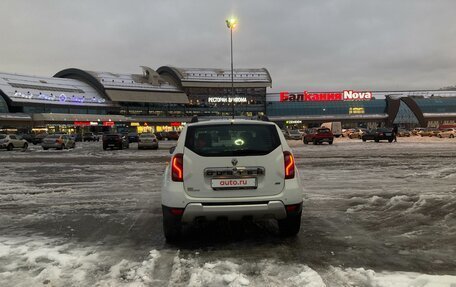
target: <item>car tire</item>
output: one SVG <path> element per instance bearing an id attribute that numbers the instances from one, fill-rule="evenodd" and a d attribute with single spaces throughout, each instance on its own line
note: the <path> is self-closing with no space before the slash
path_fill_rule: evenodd
<path id="1" fill-rule="evenodd" d="M 302 212 L 298 212 L 300 213 L 289 216 L 289 214 L 287 218 L 280 220 L 278 220 L 279 231 L 281 236 L 288 237 L 294 236 L 298 234 L 300 230 L 301 224 L 301 218 Z"/>
<path id="2" fill-rule="evenodd" d="M 364 138 L 362 138 L 362 141 L 364 142 L 368 141 Z"/>
<path id="3" fill-rule="evenodd" d="M 305 139 L 304 138 L 303 143 L 307 145 L 308 143 L 307 139 Z"/>
<path id="4" fill-rule="evenodd" d="M 172 243 L 177 242 L 181 237 L 182 227 L 182 223 L 181 216 L 177 216 L 172 214 L 171 213 L 168 209 L 169 208 L 162 208 L 163 212 L 163 229 L 165 237 L 167 242 Z"/>
<path id="5" fill-rule="evenodd" d="M 12 151 L 14 147 L 12 144 L 9 144 L 7 147 L 7 151 Z"/>
<path id="6" fill-rule="evenodd" d="M 450 138 L 454 138 L 454 135 L 452 134 L 448 137 Z"/>
<path id="7" fill-rule="evenodd" d="M 393 139 L 388 139 L 388 142 L 391 143 L 393 142 Z"/>
<path id="8" fill-rule="evenodd" d="M 381 141 L 378 139 L 373 140 L 377 143 L 379 143 Z"/>
<path id="9" fill-rule="evenodd" d="M 24 143 L 23 148 L 24 151 L 28 149 L 28 143 Z"/>
<path id="10" fill-rule="evenodd" d="M 442 135 L 440 134 L 437 136 L 440 138 L 442 138 Z"/>
<path id="11" fill-rule="evenodd" d="M 333 144 L 333 141 L 330 141 L 328 142 L 330 146 L 331 145 Z"/>
<path id="12" fill-rule="evenodd" d="M 43 147 L 43 150 L 48 150 L 50 148 Z"/>
<path id="13" fill-rule="evenodd" d="M 317 145 L 318 144 L 317 140 L 314 139 L 313 142 L 314 145 Z"/>

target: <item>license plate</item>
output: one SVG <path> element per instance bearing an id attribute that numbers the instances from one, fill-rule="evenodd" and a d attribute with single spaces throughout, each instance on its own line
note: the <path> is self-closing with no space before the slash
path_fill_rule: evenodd
<path id="1" fill-rule="evenodd" d="M 385 133 L 386 136 L 391 136 L 391 133 Z"/>
<path id="2" fill-rule="evenodd" d="M 240 178 L 238 179 L 212 179 L 211 184 L 212 188 L 216 189 L 231 188 L 256 188 L 257 185 L 256 178 Z"/>

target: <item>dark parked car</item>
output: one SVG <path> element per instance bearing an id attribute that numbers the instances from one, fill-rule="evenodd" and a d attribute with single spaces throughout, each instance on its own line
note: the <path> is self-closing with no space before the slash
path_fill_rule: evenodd
<path id="1" fill-rule="evenodd" d="M 41 133 L 36 135 L 35 135 L 32 140 L 32 143 L 35 145 L 40 144 L 44 141 L 42 140 L 48 136 L 48 134 L 46 133 Z"/>
<path id="2" fill-rule="evenodd" d="M 35 139 L 35 134 L 18 134 L 17 136 L 25 140 L 29 143 L 33 143 L 34 137 Z"/>
<path id="3" fill-rule="evenodd" d="M 109 148 L 113 149 L 116 148 L 120 149 L 129 148 L 129 142 L 126 136 L 124 136 L 120 134 L 105 134 L 103 137 L 103 150 L 107 150 L 105 149 Z"/>
<path id="4" fill-rule="evenodd" d="M 362 138 L 363 142 L 366 142 L 368 140 L 375 140 L 373 141 L 378 142 L 381 140 L 387 140 L 391 143 L 394 139 L 393 133 L 392 130 L 384 128 L 380 128 L 372 130 L 371 130 L 364 134 L 363 134 Z"/>
<path id="5" fill-rule="evenodd" d="M 93 133 L 89 132 L 88 133 L 84 133 L 83 138 L 84 143 L 86 141 L 99 141 L 99 137 Z"/>
<path id="6" fill-rule="evenodd" d="M 129 143 L 138 142 L 139 136 L 137 133 L 129 133 L 127 136 Z"/>
<path id="7" fill-rule="evenodd" d="M 309 144 L 307 143 L 311 142 L 315 145 L 325 142 L 329 143 L 330 145 L 333 143 L 334 137 L 330 129 L 326 128 L 312 128 L 314 129 L 309 129 L 305 135 L 303 136 L 303 140 L 304 144 Z"/>
<path id="8" fill-rule="evenodd" d="M 159 140 L 163 140 L 168 137 L 167 136 L 166 132 L 157 132 L 155 133 L 154 133 L 157 139 Z"/>
<path id="9" fill-rule="evenodd" d="M 167 133 L 167 136 L 168 140 L 178 140 L 179 136 L 179 133 L 176 131 L 171 131 Z"/>

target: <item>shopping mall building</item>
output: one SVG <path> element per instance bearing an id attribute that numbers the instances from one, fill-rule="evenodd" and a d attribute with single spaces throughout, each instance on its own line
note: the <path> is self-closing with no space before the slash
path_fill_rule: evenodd
<path id="1" fill-rule="evenodd" d="M 110 130 L 148 132 L 179 130 L 195 115 L 210 118 L 231 116 L 233 104 L 236 116 L 251 118 L 266 114 L 270 119 L 281 126 L 298 127 L 319 125 L 324 122 L 339 121 L 346 127 L 362 126 L 366 127 L 400 125 L 409 127 L 418 126 L 436 126 L 456 123 L 456 91 L 354 91 L 350 90 L 329 92 L 293 92 L 267 93 L 267 88 L 272 88 L 272 79 L 267 69 L 234 69 L 234 97 L 231 88 L 231 71 L 222 69 L 180 68 L 164 66 L 154 70 L 148 67 L 142 67 L 142 73 L 134 74 L 121 74 L 106 72 L 95 72 L 72 68 L 63 70 L 50 77 L 41 77 L 0 73 L 0 132 L 7 130 L 23 132 L 34 131 L 60 132 L 73 133 L 85 131 L 101 132 Z"/>

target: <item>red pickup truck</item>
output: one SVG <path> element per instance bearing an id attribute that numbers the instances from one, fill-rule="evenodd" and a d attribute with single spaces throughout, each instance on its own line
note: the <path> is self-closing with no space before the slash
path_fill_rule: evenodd
<path id="1" fill-rule="evenodd" d="M 314 145 L 320 144 L 324 142 L 326 142 L 331 145 L 333 143 L 334 137 L 330 129 L 322 127 L 323 128 L 317 128 L 309 129 L 307 133 L 303 136 L 303 140 L 304 144 L 308 144 L 309 142 L 313 142 Z"/>

